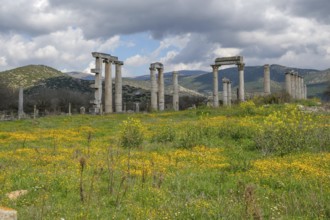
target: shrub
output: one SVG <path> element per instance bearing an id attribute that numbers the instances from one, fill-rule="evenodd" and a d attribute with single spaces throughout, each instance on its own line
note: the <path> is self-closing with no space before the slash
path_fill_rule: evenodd
<path id="1" fill-rule="evenodd" d="M 141 145 L 143 142 L 144 137 L 143 132 L 143 128 L 140 120 L 131 118 L 126 119 L 128 120 L 123 121 L 121 125 L 120 140 L 121 146 L 129 148 L 136 147 L 141 147 Z"/>
<path id="2" fill-rule="evenodd" d="M 330 140 L 330 136 L 329 127 L 322 123 L 320 118 L 318 116 L 300 111 L 296 106 L 288 105 L 281 111 L 277 111 L 267 117 L 259 128 L 258 135 L 255 136 L 256 147 L 261 150 L 264 154 L 275 153 L 273 154 L 283 155 L 297 151 L 327 151 L 329 147 L 328 141 Z"/>
<path id="3" fill-rule="evenodd" d="M 172 142 L 174 141 L 175 137 L 176 136 L 175 131 L 172 126 L 168 125 L 165 125 L 154 134 L 153 134 L 151 138 L 151 142 L 165 143 Z"/>

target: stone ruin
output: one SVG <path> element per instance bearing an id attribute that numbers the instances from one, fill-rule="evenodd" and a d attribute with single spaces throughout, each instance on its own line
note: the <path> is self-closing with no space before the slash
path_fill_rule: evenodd
<path id="1" fill-rule="evenodd" d="M 244 88 L 244 67 L 245 65 L 243 61 L 243 57 L 241 56 L 235 56 L 231 57 L 226 57 L 216 58 L 215 60 L 215 64 L 211 65 L 211 66 L 213 70 L 213 107 L 219 107 L 218 83 L 218 72 L 219 68 L 223 65 L 237 65 L 239 73 L 239 86 L 238 97 L 239 101 L 245 101 Z"/>
<path id="2" fill-rule="evenodd" d="M 285 73 L 285 82 L 286 92 L 294 99 L 307 99 L 307 87 L 305 83 L 304 82 L 304 78 L 298 74 L 298 73 L 291 70 Z"/>
<path id="3" fill-rule="evenodd" d="M 103 109 L 102 104 L 102 72 L 103 62 L 105 65 L 105 92 L 104 96 L 105 100 L 105 113 L 109 113 L 113 112 L 112 99 L 112 70 L 111 65 L 114 64 L 115 66 L 115 112 L 122 112 L 122 76 L 121 69 L 123 62 L 118 60 L 118 57 L 112 56 L 109 54 L 101 53 L 97 52 L 93 52 L 92 55 L 95 59 L 95 69 L 91 69 L 91 73 L 95 73 L 95 83 L 90 86 L 95 90 L 94 95 L 95 99 L 91 101 L 92 107 L 89 112 L 96 114 L 101 114 Z"/>

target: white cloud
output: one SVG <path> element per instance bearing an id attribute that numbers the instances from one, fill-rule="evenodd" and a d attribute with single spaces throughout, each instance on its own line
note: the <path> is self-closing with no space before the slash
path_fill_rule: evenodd
<path id="1" fill-rule="evenodd" d="M 151 62 L 150 58 L 146 57 L 147 56 L 142 56 L 139 54 L 133 56 L 128 58 L 124 61 L 125 65 L 134 66 L 132 67 L 137 66 L 141 66 L 146 64 L 151 63 Z"/>

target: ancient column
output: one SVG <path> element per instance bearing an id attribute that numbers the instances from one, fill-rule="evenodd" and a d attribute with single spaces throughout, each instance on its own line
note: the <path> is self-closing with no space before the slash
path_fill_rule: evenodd
<path id="1" fill-rule="evenodd" d="M 140 112 L 140 109 L 139 104 L 141 103 L 136 102 L 135 105 L 135 112 L 138 113 Z"/>
<path id="2" fill-rule="evenodd" d="M 23 105 L 23 89 L 21 86 L 19 89 L 19 95 L 18 110 L 18 117 L 20 120 L 21 116 L 22 118 L 24 114 Z"/>
<path id="3" fill-rule="evenodd" d="M 165 102 L 164 87 L 164 79 L 163 68 L 159 68 L 158 71 L 158 93 L 159 107 L 159 111 L 163 111 L 165 106 Z"/>
<path id="4" fill-rule="evenodd" d="M 304 99 L 304 80 L 302 76 L 300 76 L 300 84 L 299 82 L 300 86 L 300 99 Z"/>
<path id="5" fill-rule="evenodd" d="M 304 99 L 307 99 L 307 86 L 308 85 L 304 84 Z"/>
<path id="6" fill-rule="evenodd" d="M 291 97 L 292 95 L 292 83 L 291 79 L 292 77 L 291 72 L 286 72 L 285 75 L 285 85 L 286 91 Z"/>
<path id="7" fill-rule="evenodd" d="M 124 63 L 120 61 L 116 61 L 115 64 L 115 112 L 119 113 L 122 112 L 122 77 L 121 68 L 123 64 Z"/>
<path id="8" fill-rule="evenodd" d="M 299 73 L 295 73 L 297 74 L 295 79 L 296 80 L 295 84 L 296 88 L 296 99 L 300 99 L 299 95 L 300 85 L 300 78 L 299 80 L 300 76 L 298 74 Z"/>
<path id="9" fill-rule="evenodd" d="M 228 93 L 228 106 L 231 106 L 232 100 L 232 95 L 231 86 L 231 82 L 232 81 L 228 80 L 228 86 L 227 84 L 228 90 L 227 89 Z"/>
<path id="10" fill-rule="evenodd" d="M 292 98 L 295 99 L 296 99 L 296 75 L 292 70 L 291 75 L 291 86 Z"/>
<path id="11" fill-rule="evenodd" d="M 219 107 L 219 103 L 218 90 L 218 68 L 221 66 L 215 65 L 211 65 L 211 66 L 213 69 L 213 107 L 215 108 Z"/>
<path id="12" fill-rule="evenodd" d="M 95 99 L 95 102 L 94 103 L 96 108 L 95 110 L 96 112 L 94 113 L 99 113 L 101 102 L 102 104 L 102 60 L 100 57 L 96 57 L 95 64 L 95 69 L 91 69 L 93 70 L 91 72 L 95 73 L 95 86 L 94 84 L 95 91 L 94 95 Z"/>
<path id="13" fill-rule="evenodd" d="M 225 78 L 222 79 L 223 85 L 223 95 L 222 93 L 223 97 L 223 105 L 226 106 L 228 105 L 228 80 Z"/>
<path id="14" fill-rule="evenodd" d="M 240 63 L 238 66 L 239 74 L 239 101 L 245 101 L 245 97 L 244 80 L 244 68 L 245 64 L 244 63 Z"/>
<path id="15" fill-rule="evenodd" d="M 151 110 L 154 111 L 158 110 L 157 103 L 157 84 L 156 75 L 155 71 L 156 73 L 156 68 L 152 67 L 148 68 L 150 69 L 150 73 L 151 87 Z"/>
<path id="16" fill-rule="evenodd" d="M 112 64 L 110 60 L 105 60 L 105 96 L 105 113 L 109 113 L 113 112 L 112 107 L 112 74 L 111 72 L 112 68 Z"/>
<path id="17" fill-rule="evenodd" d="M 179 111 L 179 93 L 178 76 L 178 72 L 174 71 L 173 74 L 173 110 L 175 111 Z"/>
<path id="18" fill-rule="evenodd" d="M 271 94 L 270 87 L 270 68 L 269 64 L 265 64 L 264 67 L 264 93 L 265 95 L 269 95 Z"/>
<path id="19" fill-rule="evenodd" d="M 37 113 L 37 109 L 35 104 L 34 107 L 34 113 L 33 118 L 36 119 Z"/>

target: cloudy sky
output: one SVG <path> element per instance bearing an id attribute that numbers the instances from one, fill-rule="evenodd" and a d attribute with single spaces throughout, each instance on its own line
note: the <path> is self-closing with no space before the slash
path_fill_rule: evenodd
<path id="1" fill-rule="evenodd" d="M 44 64 L 63 71 L 81 71 L 88 72 L 95 64 L 90 52 L 95 51 L 107 53 L 119 57 L 124 63 L 123 75 L 130 76 L 149 74 L 149 64 L 153 62 L 162 62 L 165 66 L 165 72 L 176 70 L 204 70 L 211 71 L 210 65 L 216 57 L 240 55 L 244 56 L 246 65 L 280 64 L 293 67 L 323 69 L 330 68 L 330 0 L 12 0 L 0 0 L 0 71 L 30 64 Z"/>

